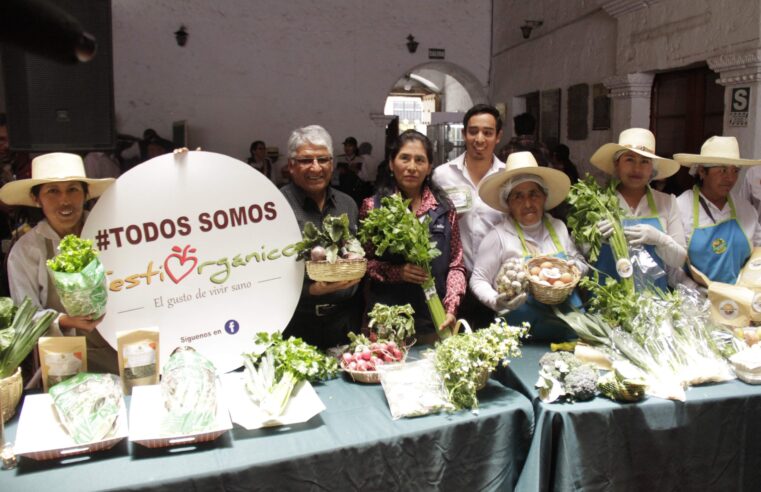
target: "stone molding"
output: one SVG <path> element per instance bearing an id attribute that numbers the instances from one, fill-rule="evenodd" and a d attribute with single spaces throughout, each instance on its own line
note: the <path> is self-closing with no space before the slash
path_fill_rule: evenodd
<path id="1" fill-rule="evenodd" d="M 720 76 L 717 83 L 721 85 L 735 85 L 753 82 L 761 82 L 761 49 L 724 54 L 709 58 L 707 62 L 711 70 L 718 72 Z"/>
<path id="2" fill-rule="evenodd" d="M 610 90 L 609 98 L 649 98 L 651 97 L 654 74 L 648 73 L 635 73 L 631 74 L 627 74 L 610 76 L 603 80 L 603 84 Z"/>
<path id="3" fill-rule="evenodd" d="M 601 7 L 606 13 L 613 17 L 617 18 L 621 16 L 650 6 L 661 1 L 659 0 L 611 0 L 602 4 Z"/>

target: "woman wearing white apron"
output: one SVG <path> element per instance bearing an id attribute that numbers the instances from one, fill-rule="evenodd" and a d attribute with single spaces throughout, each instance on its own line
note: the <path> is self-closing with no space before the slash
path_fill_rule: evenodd
<path id="1" fill-rule="evenodd" d="M 502 294 L 498 294 L 494 287 L 496 277 L 502 264 L 510 258 L 528 258 L 541 255 L 554 256 L 575 261 L 582 272 L 586 274 L 586 267 L 564 224 L 546 213 L 564 200 L 570 188 L 570 180 L 562 171 L 538 166 L 531 152 L 518 152 L 509 155 L 505 170 L 491 175 L 482 181 L 478 188 L 481 199 L 490 206 L 505 213 L 504 220 L 485 237 L 479 248 L 470 282 L 471 289 L 481 302 L 496 312 L 508 311 L 506 318 L 509 323 L 516 324 L 526 321 L 530 323 L 532 340 L 543 341 L 557 341 L 575 338 L 573 331 L 564 322 L 554 315 L 551 307 L 541 303 L 524 293 L 510 300 Z M 559 308 L 566 310 L 572 305 L 581 306 L 576 293 Z"/>
<path id="2" fill-rule="evenodd" d="M 741 269 L 749 257 L 753 248 L 761 245 L 761 229 L 756 211 L 748 201 L 735 195 L 731 191 L 738 178 L 739 166 L 761 165 L 761 160 L 740 159 L 738 141 L 733 137 L 713 136 L 704 143 L 699 154 L 676 154 L 673 158 L 682 165 L 691 168 L 689 172 L 696 177 L 697 183 L 693 188 L 682 193 L 677 200 L 687 237 L 689 262 L 713 281 L 734 284 Z M 691 286 L 695 285 L 682 272 L 680 280 Z"/>
<path id="3" fill-rule="evenodd" d="M 96 329 L 101 320 L 85 316 L 69 316 L 63 308 L 55 288 L 49 276 L 46 261 L 55 255 L 60 241 L 65 235 L 72 234 L 79 236 L 83 228 L 85 216 L 84 205 L 88 199 L 100 196 L 113 182 L 114 178 L 92 179 L 86 177 L 81 156 L 65 153 L 43 154 L 32 161 L 32 178 L 9 182 L 0 189 L 0 200 L 7 204 L 28 206 L 41 208 L 45 218 L 18 240 L 11 250 L 8 259 L 8 272 L 11 297 L 17 305 L 27 296 L 42 310 L 53 310 L 59 313 L 49 328 L 47 336 L 78 335 L 86 336 L 88 352 L 88 370 L 95 372 L 107 372 L 118 373 L 117 357 L 114 349 L 107 343 Z"/>
<path id="4" fill-rule="evenodd" d="M 653 180 L 665 179 L 676 173 L 680 167 L 675 161 L 657 156 L 655 152 L 655 137 L 648 129 L 632 128 L 621 132 L 618 143 L 608 143 L 599 148 L 590 159 L 591 163 L 617 181 L 616 190 L 624 217 L 622 224 L 629 246 L 643 246 L 653 259 L 665 272 L 668 268 L 681 269 L 686 259 L 685 236 L 674 196 L 652 189 L 649 183 Z M 618 280 L 614 257 L 609 244 L 604 243 L 594 267 Z M 604 219 L 598 226 L 606 239 L 612 234 L 613 226 Z M 653 280 L 654 285 L 664 291 L 668 289 L 667 274 Z"/>

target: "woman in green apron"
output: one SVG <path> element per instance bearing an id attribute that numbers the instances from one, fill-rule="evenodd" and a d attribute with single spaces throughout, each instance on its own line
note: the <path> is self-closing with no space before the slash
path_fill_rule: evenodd
<path id="1" fill-rule="evenodd" d="M 683 228 L 674 196 L 652 189 L 650 181 L 665 179 L 676 173 L 680 167 L 675 161 L 657 156 L 655 152 L 655 137 L 648 129 L 632 128 L 621 132 L 618 143 L 608 143 L 599 148 L 590 159 L 591 163 L 611 176 L 617 183 L 616 190 L 624 217 L 622 223 L 629 246 L 643 246 L 658 266 L 661 277 L 646 279 L 654 286 L 664 291 L 668 288 L 667 272 L 682 269 L 687 255 Z M 610 247 L 606 242 L 602 247 L 597 261 L 594 266 L 599 271 L 616 279 L 620 279 L 616 267 L 616 262 Z M 607 240 L 614 228 L 606 219 L 597 226 Z"/>
<path id="2" fill-rule="evenodd" d="M 531 152 L 518 152 L 509 155 L 505 169 L 486 178 L 479 186 L 479 195 L 486 204 L 505 213 L 504 221 L 487 234 L 479 248 L 470 282 L 471 288 L 480 301 L 498 313 L 508 311 L 506 318 L 509 323 L 516 324 L 526 321 L 530 323 L 532 341 L 559 341 L 575 338 L 573 331 L 553 313 L 552 307 L 543 304 L 525 293 L 510 299 L 496 292 L 495 281 L 500 268 L 505 261 L 512 258 L 530 259 L 535 256 L 553 256 L 576 262 L 583 275 L 586 271 L 583 258 L 570 238 L 565 225 L 545 212 L 556 206 L 564 200 L 570 188 L 570 180 L 562 171 L 538 166 Z M 574 294 L 560 309 L 570 309 L 572 303 L 580 307 L 579 297 Z"/>
<path id="3" fill-rule="evenodd" d="M 88 371 L 118 373 L 116 352 L 95 329 L 101 320 L 85 316 L 69 316 L 63 308 L 48 273 L 46 261 L 57 253 L 58 243 L 67 234 L 81 234 L 85 217 L 84 205 L 87 200 L 101 195 L 114 179 L 90 179 L 86 177 L 81 156 L 65 153 L 52 153 L 39 156 L 32 161 L 32 178 L 9 182 L 0 189 L 0 200 L 7 204 L 42 208 L 44 219 L 18 240 L 11 250 L 8 259 L 8 274 L 11 295 L 17 305 L 27 296 L 41 309 L 51 309 L 59 312 L 48 331 L 47 336 L 83 335 L 87 337 Z"/>
<path id="4" fill-rule="evenodd" d="M 756 211 L 748 201 L 730 193 L 738 178 L 739 166 L 761 165 L 761 160 L 739 159 L 739 147 L 736 138 L 713 136 L 704 143 L 699 154 L 674 154 L 675 160 L 684 166 L 691 168 L 689 172 L 696 177 L 697 185 L 680 195 L 677 201 L 688 240 L 689 263 L 707 276 L 710 280 L 731 284 L 736 282 L 741 269 L 749 257 L 753 247 L 761 246 L 761 229 Z M 694 285 L 685 275 L 684 283 Z"/>

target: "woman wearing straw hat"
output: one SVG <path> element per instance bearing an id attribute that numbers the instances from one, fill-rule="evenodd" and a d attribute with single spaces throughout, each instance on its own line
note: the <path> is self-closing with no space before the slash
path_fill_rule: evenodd
<path id="1" fill-rule="evenodd" d="M 674 159 L 682 165 L 691 168 L 690 173 L 697 178 L 697 184 L 680 195 L 677 201 L 688 240 L 689 263 L 714 281 L 734 284 L 742 267 L 749 257 L 754 246 L 761 246 L 761 229 L 756 211 L 749 202 L 730 193 L 738 178 L 739 167 L 761 164 L 761 160 L 739 159 L 739 146 L 735 137 L 713 136 L 702 145 L 700 154 L 675 154 Z"/>
<path id="2" fill-rule="evenodd" d="M 508 156 L 505 170 L 494 174 L 482 181 L 478 188 L 481 199 L 491 207 L 505 213 L 503 221 L 485 237 L 479 248 L 470 282 L 471 289 L 481 302 L 496 312 L 510 310 L 507 316 L 508 322 L 514 324 L 526 321 L 531 324 L 532 340 L 557 340 L 575 338 L 574 334 L 566 324 L 553 314 L 551 309 L 524 293 L 508 300 L 504 294 L 498 294 L 494 287 L 496 277 L 502 264 L 512 257 L 525 259 L 541 255 L 554 256 L 575 261 L 582 274 L 586 273 L 586 267 L 564 224 L 546 213 L 565 199 L 570 188 L 570 181 L 567 175 L 561 171 L 546 167 L 539 167 L 532 153 L 527 151 L 513 153 Z M 571 301 L 574 305 L 581 305 L 575 293 Z"/>
<path id="3" fill-rule="evenodd" d="M 657 264 L 664 270 L 680 269 L 684 264 L 687 255 L 683 228 L 674 196 L 650 188 L 650 181 L 668 178 L 678 171 L 680 165 L 672 160 L 655 155 L 655 137 L 648 129 L 632 128 L 621 132 L 618 143 L 608 143 L 599 148 L 589 160 L 592 164 L 617 180 L 616 191 L 625 217 L 622 224 L 629 246 L 643 246 Z M 620 278 L 617 272 L 615 259 L 609 244 L 603 244 L 595 268 L 616 279 Z M 604 238 L 608 238 L 613 233 L 613 226 L 606 219 L 598 225 Z M 652 283 L 664 292 L 668 287 L 667 275 L 661 275 Z"/>
<path id="4" fill-rule="evenodd" d="M 66 314 L 48 272 L 46 261 L 55 255 L 60 241 L 65 235 L 81 233 L 85 218 L 84 205 L 87 199 L 100 196 L 115 179 L 90 179 L 86 177 L 81 156 L 65 153 L 51 153 L 39 156 L 32 161 L 32 178 L 7 183 L 0 190 L 0 200 L 7 204 L 42 208 L 44 219 L 22 237 L 11 249 L 8 259 L 8 271 L 11 296 L 17 304 L 28 296 L 40 309 L 52 309 L 60 313 L 51 325 L 47 336 L 75 335 L 79 332 L 87 337 L 88 353 L 88 370 L 118 372 L 115 352 L 95 329 L 101 320 L 83 316 L 72 317 Z"/>

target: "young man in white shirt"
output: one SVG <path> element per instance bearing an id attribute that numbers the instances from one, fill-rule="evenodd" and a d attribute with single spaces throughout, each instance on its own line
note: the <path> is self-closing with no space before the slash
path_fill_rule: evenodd
<path id="1" fill-rule="evenodd" d="M 502 220 L 502 213 L 490 207 L 480 199 L 477 190 L 479 183 L 487 176 L 504 169 L 506 165 L 497 158 L 494 152 L 502 137 L 502 122 L 499 112 L 495 107 L 484 104 L 477 104 L 467 111 L 463 120 L 463 136 L 465 141 L 466 151 L 455 159 L 439 166 L 433 172 L 433 182 L 445 191 L 457 210 L 465 266 L 468 276 L 472 273 L 478 246 L 489 231 Z M 460 315 L 478 327 L 486 326 L 492 318 L 492 313 L 474 297 L 469 288 L 460 307 Z"/>

